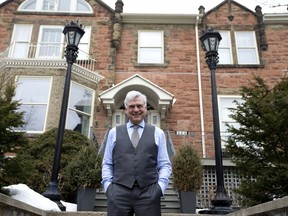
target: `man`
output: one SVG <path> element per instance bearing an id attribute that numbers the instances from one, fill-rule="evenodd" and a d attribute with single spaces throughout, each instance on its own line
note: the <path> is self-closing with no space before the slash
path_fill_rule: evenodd
<path id="1" fill-rule="evenodd" d="M 107 196 L 108 216 L 133 216 L 135 212 L 135 216 L 161 216 L 161 199 L 168 184 L 171 171 L 171 165 L 167 151 L 165 135 L 161 129 L 145 123 L 144 118 L 147 112 L 147 99 L 145 95 L 137 91 L 128 92 L 124 101 L 125 111 L 129 119 L 128 123 L 111 129 L 108 136 L 107 142 L 102 165 L 102 185 Z"/>

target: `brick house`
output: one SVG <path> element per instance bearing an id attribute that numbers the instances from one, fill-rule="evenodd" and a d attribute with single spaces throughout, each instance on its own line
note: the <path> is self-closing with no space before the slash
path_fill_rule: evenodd
<path id="1" fill-rule="evenodd" d="M 85 34 L 80 42 L 77 62 L 73 65 L 69 104 L 67 113 L 66 128 L 79 131 L 90 138 L 93 136 L 100 145 L 105 139 L 105 134 L 112 127 L 126 122 L 123 106 L 123 101 L 127 92 L 132 89 L 141 91 L 148 96 L 148 109 L 147 122 L 158 126 L 167 132 L 168 147 L 171 152 L 183 143 L 190 142 L 203 158 L 205 168 L 203 187 L 199 195 L 198 207 L 208 207 L 215 182 L 215 171 L 210 71 L 205 62 L 205 54 L 199 40 L 202 30 L 209 26 L 220 32 L 222 39 L 219 49 L 219 62 L 216 73 L 221 135 L 225 139 L 225 123 L 234 123 L 229 117 L 228 108 L 233 106 L 232 100 L 239 99 L 239 87 L 248 84 L 254 75 L 259 75 L 272 85 L 282 77 L 287 71 L 288 23 L 288 14 L 262 14 L 260 7 L 256 7 L 254 12 L 235 1 L 226 0 L 207 12 L 199 4 L 199 14 L 125 14 L 125 0 L 115 0 L 115 10 L 99 0 L 71 0 L 68 5 L 61 0 L 7 0 L 0 5 L 0 74 L 6 74 L 14 78 L 17 84 L 16 99 L 22 102 L 21 110 L 26 111 L 25 119 L 27 124 L 23 129 L 29 136 L 34 137 L 58 125 L 66 68 L 66 61 L 64 57 L 65 43 L 62 31 L 67 20 L 79 20 L 85 27 Z M 228 158 L 224 158 L 225 182 L 229 195 L 234 196 L 231 190 L 240 184 L 235 168 Z"/>

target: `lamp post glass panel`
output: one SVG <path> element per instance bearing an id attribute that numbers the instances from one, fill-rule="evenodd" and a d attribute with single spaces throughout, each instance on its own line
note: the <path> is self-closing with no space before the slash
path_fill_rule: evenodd
<path id="1" fill-rule="evenodd" d="M 216 194 L 214 198 L 210 203 L 214 206 L 208 210 L 204 210 L 200 211 L 200 214 L 226 214 L 233 211 L 231 207 L 232 201 L 227 195 L 224 186 L 223 166 L 222 161 L 222 157 L 221 142 L 219 120 L 218 106 L 217 95 L 217 90 L 216 83 L 215 72 L 219 57 L 218 56 L 218 50 L 219 44 L 222 38 L 220 34 L 212 29 L 208 27 L 203 33 L 200 38 L 202 44 L 206 52 L 205 58 L 208 66 L 210 70 L 211 78 L 212 105 L 213 113 L 214 140 L 216 172 L 217 184 Z"/>
<path id="2" fill-rule="evenodd" d="M 85 32 L 82 28 L 81 23 L 79 26 L 78 22 L 74 22 L 72 21 L 64 27 L 63 34 L 65 35 L 67 44 L 65 52 L 65 55 L 67 63 L 67 68 L 64 87 L 62 102 L 61 111 L 59 122 L 57 138 L 55 148 L 53 164 L 50 181 L 47 190 L 42 195 L 57 203 L 58 207 L 64 212 L 67 208 L 60 202 L 61 196 L 58 189 L 58 176 L 60 168 L 60 164 L 62 147 L 63 138 L 65 127 L 69 95 L 71 78 L 72 66 L 75 62 L 78 55 L 78 46 L 81 39 Z"/>

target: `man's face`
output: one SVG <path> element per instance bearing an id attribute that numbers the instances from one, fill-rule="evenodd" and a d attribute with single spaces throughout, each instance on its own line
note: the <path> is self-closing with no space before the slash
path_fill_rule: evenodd
<path id="1" fill-rule="evenodd" d="M 129 101 L 128 102 L 127 107 L 125 110 L 128 117 L 130 121 L 134 124 L 138 124 L 143 120 L 145 116 L 147 111 L 147 107 L 145 106 L 143 101 L 141 97 L 136 97 L 136 98 Z"/>

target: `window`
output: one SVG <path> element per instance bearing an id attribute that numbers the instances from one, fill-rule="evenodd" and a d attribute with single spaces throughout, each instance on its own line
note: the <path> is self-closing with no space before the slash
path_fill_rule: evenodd
<path id="1" fill-rule="evenodd" d="M 71 85 L 69 101 L 68 113 L 66 125 L 66 128 L 76 131 L 78 131 L 87 136 L 89 135 L 90 126 L 92 125 L 92 113 L 93 109 L 92 109 L 94 98 L 94 92 L 93 90 L 88 88 L 72 82 Z"/>
<path id="2" fill-rule="evenodd" d="M 87 26 L 87 28 L 86 26 L 84 30 L 85 32 L 85 33 L 81 39 L 79 45 L 78 44 L 79 50 L 79 51 L 78 55 L 77 60 L 85 60 L 89 58 L 89 53 L 90 41 L 91 31 L 91 27 Z"/>
<path id="3" fill-rule="evenodd" d="M 118 126 L 125 123 L 126 121 L 126 117 L 125 110 L 116 110 L 113 114 L 113 123 L 112 121 L 113 126 Z"/>
<path id="4" fill-rule="evenodd" d="M 232 125 L 237 128 L 239 125 L 235 120 L 230 117 L 231 113 L 232 114 L 231 110 L 228 109 L 232 108 L 236 108 L 236 103 L 233 101 L 241 101 L 241 97 L 239 96 L 219 96 L 219 112 L 220 124 L 221 138 L 222 140 L 226 140 L 229 135 L 229 134 L 227 131 L 227 124 L 230 125 Z"/>
<path id="5" fill-rule="evenodd" d="M 38 58 L 60 58 L 64 57 L 63 51 L 66 49 L 63 47 L 64 43 L 64 34 L 62 33 L 64 26 L 41 26 L 40 29 L 38 43 L 37 50 L 36 54 Z M 89 57 L 89 47 L 91 31 L 91 27 L 87 26 L 89 27 L 85 27 L 85 33 L 81 39 L 79 45 L 79 49 L 78 60 L 84 59 L 88 59 Z"/>
<path id="6" fill-rule="evenodd" d="M 36 54 L 38 58 L 61 58 L 62 56 L 63 44 L 64 38 L 64 34 L 62 33 L 63 29 L 63 26 L 41 26 L 40 29 L 38 43 L 37 50 Z"/>
<path id="7" fill-rule="evenodd" d="M 14 27 L 11 43 L 12 45 L 12 49 L 10 49 L 10 57 L 15 58 L 27 58 L 28 56 L 29 49 L 29 45 L 31 38 L 32 29 L 32 25 L 19 24 L 15 24 Z"/>
<path id="8" fill-rule="evenodd" d="M 237 31 L 235 32 L 236 44 L 238 60 L 238 64 L 259 64 L 258 54 L 257 45 L 256 41 L 255 32 L 249 31 Z"/>
<path id="9" fill-rule="evenodd" d="M 218 51 L 219 55 L 219 64 L 237 64 L 252 65 L 259 64 L 259 61 L 257 45 L 256 39 L 254 31 L 237 31 L 232 34 L 234 32 L 226 31 L 218 31 L 221 35 L 222 39 L 220 42 Z M 236 44 L 236 45 L 235 49 L 234 46 L 232 49 L 232 44 Z"/>
<path id="10" fill-rule="evenodd" d="M 138 63 L 149 63 L 160 64 L 164 63 L 164 48 L 163 35 L 163 31 L 139 31 L 138 34 Z"/>
<path id="11" fill-rule="evenodd" d="M 93 12 L 91 6 L 84 0 L 34 0 L 26 0 L 20 5 L 19 10 L 22 11 L 32 11 L 53 12 L 64 12 L 83 13 L 91 13 Z"/>
<path id="12" fill-rule="evenodd" d="M 220 35 L 221 33 L 222 40 L 220 42 L 218 50 L 219 56 L 219 64 L 233 64 L 232 55 L 231 45 L 230 32 L 228 31 L 219 31 Z"/>
<path id="13" fill-rule="evenodd" d="M 113 116 L 112 127 L 121 125 L 125 123 L 129 120 L 126 115 L 125 110 L 121 109 L 118 110 L 116 110 L 113 114 Z M 147 114 L 145 118 L 145 122 L 146 122 L 150 124 L 155 126 L 160 127 L 160 115 L 158 111 L 156 110 L 148 110 Z"/>
<path id="14" fill-rule="evenodd" d="M 26 121 L 26 125 L 19 129 L 27 132 L 42 133 L 45 129 L 45 124 L 47 116 L 49 98 L 50 96 L 50 91 L 51 87 L 52 79 L 51 77 L 31 77 L 19 76 L 17 80 L 17 86 L 16 91 L 15 100 L 19 100 L 21 104 L 19 111 L 25 111 L 24 118 L 25 123 Z M 34 90 L 37 89 L 37 91 Z"/>

